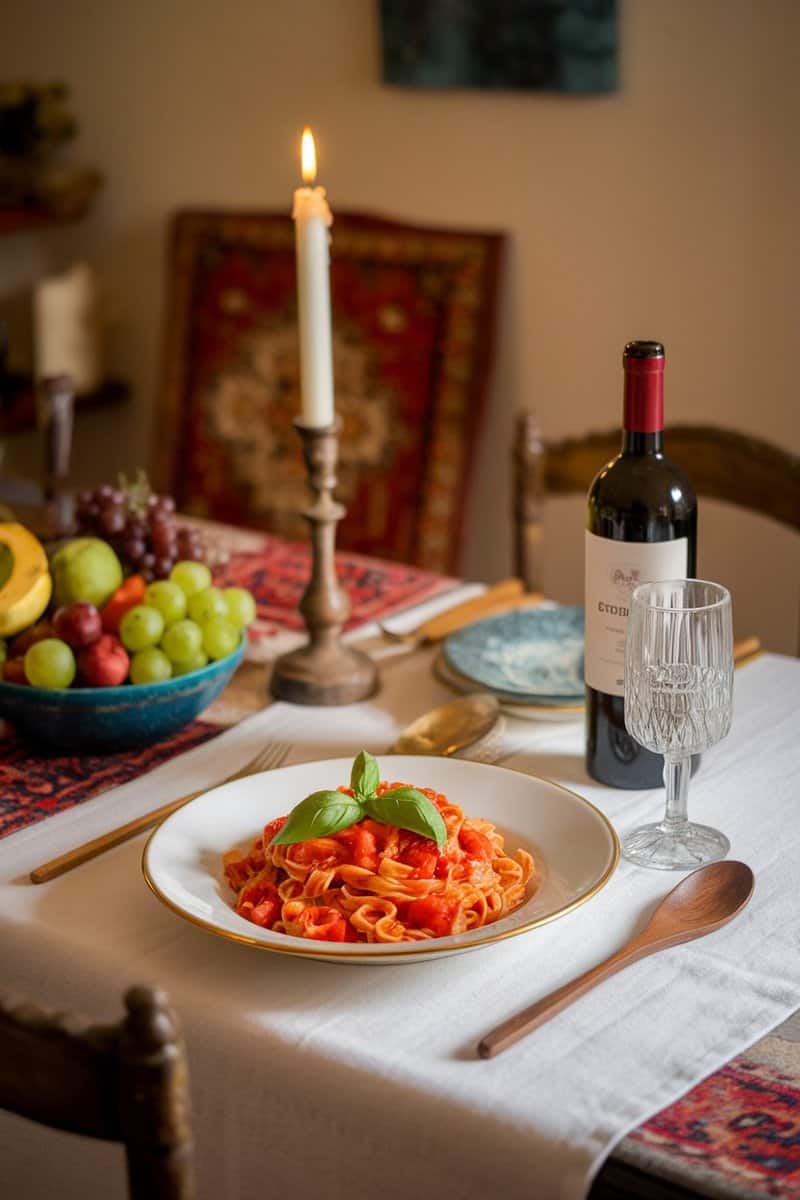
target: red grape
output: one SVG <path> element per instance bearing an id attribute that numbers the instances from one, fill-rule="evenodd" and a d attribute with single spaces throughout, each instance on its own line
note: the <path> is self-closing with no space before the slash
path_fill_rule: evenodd
<path id="1" fill-rule="evenodd" d="M 171 531 L 159 526 L 153 529 L 151 537 L 153 551 L 157 556 L 166 557 L 174 553 L 176 546 L 174 537 Z"/>
<path id="2" fill-rule="evenodd" d="M 167 579 L 174 564 L 173 559 L 169 557 L 159 557 L 155 559 L 153 567 L 153 573 L 156 579 Z"/>
<path id="3" fill-rule="evenodd" d="M 147 546 L 146 542 L 143 538 L 135 537 L 126 537 L 124 544 L 124 553 L 125 557 L 132 565 L 136 566 L 147 552 Z"/>
<path id="4" fill-rule="evenodd" d="M 124 511 L 120 507 L 114 506 L 105 509 L 102 513 L 100 519 L 100 525 L 103 531 L 107 534 L 113 535 L 121 532 L 125 529 L 126 523 L 126 519 Z"/>

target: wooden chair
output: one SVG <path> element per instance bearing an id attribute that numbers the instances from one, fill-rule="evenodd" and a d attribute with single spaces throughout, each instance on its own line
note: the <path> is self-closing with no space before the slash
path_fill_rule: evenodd
<path id="1" fill-rule="evenodd" d="M 175 1018 L 161 990 L 137 986 L 125 994 L 126 1017 L 116 1026 L 92 1026 L 72 1016 L 47 1012 L 28 1004 L 15 1003 L 7 993 L 0 994 L 0 1107 L 48 1126 L 125 1145 L 131 1200 L 190 1200 L 195 1196 L 186 1055 Z"/>
<path id="2" fill-rule="evenodd" d="M 685 470 L 698 495 L 719 499 L 773 519 L 800 532 L 800 458 L 761 439 L 717 427 L 680 425 L 667 429 L 668 455 Z M 517 417 L 513 455 L 514 551 L 516 572 L 533 592 L 541 590 L 543 557 L 542 512 L 546 495 L 586 493 L 599 468 L 618 454 L 622 440 L 619 429 L 546 443 L 536 415 L 524 412 Z"/>
<path id="3" fill-rule="evenodd" d="M 339 547 L 447 572 L 457 571 L 466 496 L 492 358 L 496 296 L 503 238 L 499 234 L 430 228 L 335 210 L 331 248 L 331 281 L 336 409 L 341 422 L 337 494 L 348 510 L 336 536 Z M 287 212 L 188 211 L 175 216 L 170 246 L 163 399 L 155 424 L 157 475 L 160 486 L 174 494 L 182 511 L 299 538 L 308 536 L 300 513 L 309 501 L 300 443 L 293 424 L 300 408 L 293 222 Z"/>

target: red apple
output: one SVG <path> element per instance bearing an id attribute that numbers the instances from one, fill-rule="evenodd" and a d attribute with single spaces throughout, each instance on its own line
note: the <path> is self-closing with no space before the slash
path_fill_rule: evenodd
<path id="1" fill-rule="evenodd" d="M 28 681 L 24 669 L 24 658 L 19 657 L 11 659 L 7 659 L 2 666 L 2 677 L 4 681 L 20 685 L 27 685 Z"/>
<path id="2" fill-rule="evenodd" d="M 37 642 L 53 636 L 53 629 L 49 620 L 41 620 L 19 634 L 10 641 L 8 648 L 8 659 L 23 658 L 28 649 Z"/>
<path id="3" fill-rule="evenodd" d="M 129 666 L 129 656 L 119 640 L 112 635 L 104 634 L 95 641 L 80 650 L 77 657 L 77 664 L 82 683 L 89 686 L 97 687 L 116 686 L 124 682 L 128 674 Z"/>
<path id="4" fill-rule="evenodd" d="M 59 608 L 53 618 L 53 627 L 55 635 L 74 649 L 79 650 L 98 640 L 103 632 L 100 613 L 93 604 L 85 602 L 76 602 Z"/>

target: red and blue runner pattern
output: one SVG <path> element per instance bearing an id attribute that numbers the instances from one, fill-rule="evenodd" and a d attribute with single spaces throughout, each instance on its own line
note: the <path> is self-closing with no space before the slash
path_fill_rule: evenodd
<path id="1" fill-rule="evenodd" d="M 659 1177 L 666 1170 L 684 1186 L 707 1196 L 777 1197 L 787 1200 L 800 1196 L 800 1043 L 783 1041 L 784 1071 L 760 1059 L 782 1042 L 779 1030 L 736 1058 L 636 1130 L 625 1141 L 636 1150 L 636 1165 Z"/>
<path id="2" fill-rule="evenodd" d="M 0 837 L 62 811 L 144 774 L 179 754 L 187 752 L 221 732 L 224 727 L 197 720 L 171 737 L 151 746 L 109 754 L 77 756 L 39 749 L 10 731 L 0 742 Z"/>

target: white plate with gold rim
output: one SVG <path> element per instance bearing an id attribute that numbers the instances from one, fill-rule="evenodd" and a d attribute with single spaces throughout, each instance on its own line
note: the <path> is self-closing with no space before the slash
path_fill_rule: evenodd
<path id="1" fill-rule="evenodd" d="M 151 835 L 143 854 L 143 871 L 149 887 L 164 904 L 186 920 L 231 941 L 270 951 L 350 964 L 397 964 L 428 961 L 488 945 L 542 926 L 587 902 L 605 885 L 616 867 L 620 850 L 616 833 L 607 818 L 585 799 L 553 783 L 511 769 L 463 760 L 422 756 L 381 755 L 381 777 L 436 789 L 462 808 L 467 816 L 491 820 L 503 835 L 509 853 L 521 846 L 535 856 L 536 872 L 529 887 L 529 898 L 516 910 L 499 921 L 465 933 L 418 942 L 383 944 L 332 943 L 313 941 L 259 928 L 233 911 L 233 896 L 223 876 L 223 854 L 234 846 L 246 850 L 267 822 L 284 814 L 308 794 L 349 782 L 352 758 L 342 758 L 285 767 L 232 782 L 202 794 L 166 819 Z"/>

